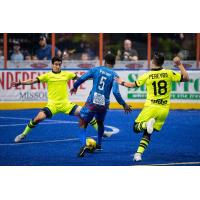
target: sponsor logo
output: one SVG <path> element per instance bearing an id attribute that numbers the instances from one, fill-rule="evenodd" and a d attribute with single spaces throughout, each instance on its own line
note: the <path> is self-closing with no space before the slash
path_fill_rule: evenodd
<path id="1" fill-rule="evenodd" d="M 159 99 L 155 100 L 151 100 L 151 102 L 157 104 L 166 105 L 167 104 L 167 100 Z"/>

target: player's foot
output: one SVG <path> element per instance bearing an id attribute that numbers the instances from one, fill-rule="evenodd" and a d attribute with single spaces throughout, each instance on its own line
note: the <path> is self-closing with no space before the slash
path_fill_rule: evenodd
<path id="1" fill-rule="evenodd" d="M 98 151 L 102 151 L 103 150 L 101 146 L 102 145 L 97 144 L 96 147 L 97 152 Z"/>
<path id="2" fill-rule="evenodd" d="M 155 120 L 156 119 L 152 118 L 146 122 L 147 132 L 150 134 L 152 134 L 153 130 L 154 130 L 153 125 L 154 127 Z"/>
<path id="3" fill-rule="evenodd" d="M 142 161 L 142 154 L 140 153 L 135 153 L 134 156 L 133 160 L 137 162 L 140 161 Z"/>
<path id="4" fill-rule="evenodd" d="M 81 147 L 79 152 L 77 156 L 80 157 L 84 157 L 85 152 L 89 151 L 89 148 L 86 146 L 82 147 Z"/>
<path id="5" fill-rule="evenodd" d="M 22 134 L 21 134 L 17 136 L 16 136 L 14 140 L 16 143 L 22 142 L 20 141 L 22 140 L 26 137 Z"/>
<path id="6" fill-rule="evenodd" d="M 104 131 L 103 137 L 110 137 L 114 134 L 113 133 L 112 131 Z"/>

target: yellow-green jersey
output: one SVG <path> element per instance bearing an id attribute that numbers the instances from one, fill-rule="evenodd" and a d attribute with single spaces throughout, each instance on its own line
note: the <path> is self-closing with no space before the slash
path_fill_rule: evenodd
<path id="1" fill-rule="evenodd" d="M 55 103 L 61 103 L 68 102 L 68 87 L 67 82 L 76 78 L 76 74 L 71 72 L 64 72 L 62 71 L 58 73 L 50 72 L 46 73 L 39 76 L 36 78 L 40 81 L 38 82 L 43 82 L 47 83 L 48 95 L 48 102 Z"/>
<path id="2" fill-rule="evenodd" d="M 135 83 L 138 87 L 143 85 L 146 84 L 147 96 L 145 104 L 145 106 L 153 105 L 168 106 L 169 106 L 170 102 L 171 84 L 173 82 L 179 82 L 183 79 L 182 78 L 181 74 L 175 72 L 171 70 L 163 69 L 159 69 L 157 70 L 152 70 L 141 75 Z"/>

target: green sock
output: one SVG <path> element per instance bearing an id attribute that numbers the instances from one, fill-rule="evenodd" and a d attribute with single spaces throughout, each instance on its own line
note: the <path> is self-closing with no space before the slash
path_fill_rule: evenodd
<path id="1" fill-rule="evenodd" d="M 98 128 L 98 125 L 96 119 L 92 119 L 89 123 L 92 127 L 93 125 L 93 127 L 97 132 Z"/>
<path id="2" fill-rule="evenodd" d="M 145 137 L 143 137 L 140 142 L 139 146 L 137 150 L 137 153 L 141 153 L 142 154 L 144 152 L 148 145 L 150 141 L 150 140 Z"/>
<path id="3" fill-rule="evenodd" d="M 31 130 L 33 128 L 38 124 L 36 123 L 35 123 L 32 119 L 27 126 L 25 128 L 22 134 L 24 136 L 26 136 Z"/>

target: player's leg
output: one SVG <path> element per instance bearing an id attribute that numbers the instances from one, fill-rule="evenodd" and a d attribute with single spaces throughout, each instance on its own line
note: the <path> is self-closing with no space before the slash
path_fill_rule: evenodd
<path id="1" fill-rule="evenodd" d="M 150 139 L 151 135 L 149 134 L 148 134 L 147 130 L 145 130 L 143 136 L 141 140 L 138 148 L 136 153 L 134 155 L 134 160 L 137 161 L 141 161 L 142 159 L 142 155 L 147 147 L 150 141 Z"/>
<path id="2" fill-rule="evenodd" d="M 100 112 L 96 113 L 95 117 L 97 121 L 98 127 L 98 133 L 97 146 L 97 150 L 101 150 L 102 140 L 102 138 L 104 134 L 104 122 L 107 111 L 106 109 Z"/>
<path id="3" fill-rule="evenodd" d="M 78 116 L 79 117 L 80 116 L 80 112 L 82 108 L 82 107 L 77 105 L 73 103 L 70 104 L 71 109 L 70 107 L 71 110 L 69 111 L 69 115 Z M 97 132 L 98 128 L 97 122 L 95 118 L 93 118 L 89 123 Z"/>
<path id="4" fill-rule="evenodd" d="M 81 146 L 80 150 L 78 154 L 78 157 L 84 157 L 85 151 L 86 153 L 89 149 L 86 144 L 87 132 L 87 128 L 88 124 L 94 116 L 94 113 L 90 111 L 87 107 L 83 107 L 80 112 L 80 119 L 79 123 L 80 129 L 80 136 Z"/>
<path id="5" fill-rule="evenodd" d="M 30 121 L 27 125 L 22 133 L 16 137 L 14 141 L 17 142 L 19 142 L 27 136 L 32 129 L 36 127 L 36 125 L 42 121 L 47 118 L 51 118 L 52 116 L 56 111 L 56 109 L 54 105 L 48 104 L 47 105 L 47 106 L 42 109 L 41 110 L 37 115 L 36 117 L 31 120 Z"/>
<path id="6" fill-rule="evenodd" d="M 153 108 L 145 109 L 147 110 L 145 111 L 149 113 L 145 113 L 143 111 L 143 118 L 145 119 L 149 119 L 149 118 L 151 119 L 147 121 L 146 126 L 147 127 L 144 131 L 144 133 L 139 145 L 139 146 L 136 153 L 134 155 L 134 161 L 140 161 L 142 160 L 142 156 L 144 152 L 148 146 L 150 142 L 151 132 L 152 134 L 153 130 L 160 131 L 162 127 L 163 126 L 169 111 L 169 109 L 168 108 L 164 108 L 160 107 L 158 113 L 158 108 Z M 155 122 L 151 122 L 152 117 L 154 117 L 156 118 Z M 149 134 L 148 127 L 149 126 L 150 126 L 152 130 Z"/>
<path id="7" fill-rule="evenodd" d="M 158 111 L 153 107 L 145 107 L 141 112 L 135 121 L 133 128 L 134 132 L 137 133 L 142 132 L 146 130 L 150 134 L 152 133 L 154 128 L 153 129 L 155 122 L 156 117 L 157 119 L 157 113 Z"/>
<path id="8" fill-rule="evenodd" d="M 44 110 L 41 110 L 37 115 L 36 117 L 31 120 L 30 121 L 27 125 L 24 130 L 20 135 L 16 136 L 15 141 L 15 142 L 19 142 L 27 136 L 32 129 L 36 127 L 36 125 L 42 121 L 47 118 L 47 116 Z M 44 109 L 46 109 L 45 107 Z"/>

